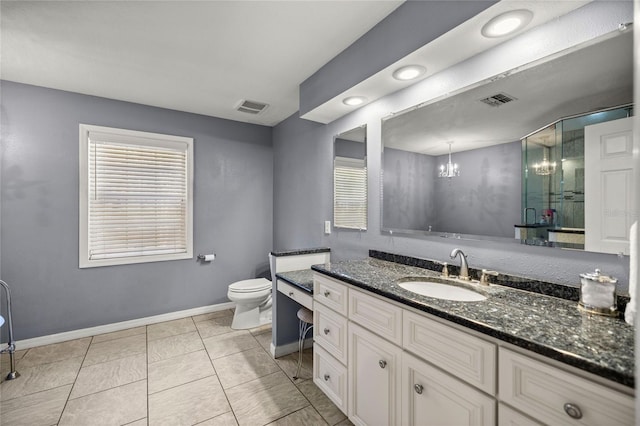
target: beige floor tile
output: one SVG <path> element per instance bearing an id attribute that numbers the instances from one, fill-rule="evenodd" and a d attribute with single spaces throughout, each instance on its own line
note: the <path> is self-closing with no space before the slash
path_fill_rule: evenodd
<path id="1" fill-rule="evenodd" d="M 66 385 L 60 387 L 5 401 L 0 404 L 0 425 L 15 426 L 49 426 L 57 423 L 64 408 L 72 386 Z"/>
<path id="2" fill-rule="evenodd" d="M 327 423 L 334 425 L 346 419 L 345 414 L 340 411 L 318 387 L 314 384 L 312 380 L 307 380 L 295 384 L 298 388 L 311 403 L 313 407 L 317 410 Z"/>
<path id="3" fill-rule="evenodd" d="M 269 332 L 267 332 L 255 335 L 254 336 L 260 345 L 262 347 L 268 352 L 270 352 L 270 347 L 272 340 L 272 334 L 269 330 Z"/>
<path id="4" fill-rule="evenodd" d="M 202 338 L 207 338 L 213 336 L 231 332 L 235 330 L 230 328 L 232 322 L 233 316 L 225 316 L 223 317 L 214 318 L 202 321 L 196 322 L 196 326 Z"/>
<path id="5" fill-rule="evenodd" d="M 34 393 L 59 387 L 64 385 L 73 384 L 82 363 L 82 357 L 78 357 L 62 361 L 23 368 L 19 372 L 21 375 L 18 379 L 10 381 L 6 381 L 0 384 L 0 400 L 5 401 Z"/>
<path id="6" fill-rule="evenodd" d="M 297 426 L 301 425 L 310 426 L 326 426 L 328 425 L 315 409 L 311 406 L 302 409 L 277 420 L 274 422 L 269 424 L 269 426 Z"/>
<path id="7" fill-rule="evenodd" d="M 287 415 L 309 405 L 308 401 L 281 371 L 243 384 L 227 390 L 226 393 L 239 425 L 263 425 Z"/>
<path id="8" fill-rule="evenodd" d="M 214 367 L 216 371 L 224 389 L 228 389 L 234 386 L 280 371 L 280 369 L 270 356 L 261 348 L 256 348 L 242 352 L 213 360 Z"/>
<path id="9" fill-rule="evenodd" d="M 130 384 L 71 400 L 66 405 L 59 426 L 74 425 L 84 426 L 113 425 L 122 425 L 145 418 L 147 411 L 147 400 L 146 379 Z"/>
<path id="10" fill-rule="evenodd" d="M 153 363 L 148 364 L 148 393 L 150 394 L 210 376 L 216 375 L 206 351 L 203 350 L 194 352 Z"/>
<path id="11" fill-rule="evenodd" d="M 286 373 L 289 378 L 293 380 L 293 377 L 296 373 L 298 361 L 298 352 L 294 353 L 275 359 L 280 368 Z M 303 359 L 299 377 L 296 381 L 301 380 L 313 379 L 313 357 L 312 348 L 303 350 Z"/>
<path id="12" fill-rule="evenodd" d="M 153 363 L 188 353 L 198 351 L 204 349 L 204 346 L 197 332 L 194 332 L 172 336 L 148 342 L 148 362 Z"/>
<path id="13" fill-rule="evenodd" d="M 340 422 L 333 426 L 354 426 L 352 422 L 348 419 L 346 419 Z"/>
<path id="14" fill-rule="evenodd" d="M 186 318 L 149 325 L 147 329 L 148 340 L 150 341 L 172 336 L 197 331 L 191 316 Z"/>
<path id="15" fill-rule="evenodd" d="M 215 318 L 218 318 L 228 316 L 232 316 L 234 315 L 234 311 L 229 309 L 226 310 L 218 311 L 200 315 L 194 316 L 192 317 L 195 323 L 208 320 Z"/>
<path id="16" fill-rule="evenodd" d="M 138 420 L 131 423 L 127 423 L 126 425 L 123 426 L 146 426 L 148 425 L 147 418 L 143 418 L 143 419 Z"/>
<path id="17" fill-rule="evenodd" d="M 83 357 L 86 353 L 91 341 L 91 337 L 81 339 L 73 340 L 60 343 L 32 348 L 18 361 L 17 366 L 19 368 L 29 367 L 68 359 L 78 357 Z"/>
<path id="18" fill-rule="evenodd" d="M 11 366 L 10 357 L 8 353 L 0 354 L 0 383 L 4 382 L 7 374 L 11 371 Z M 16 370 L 18 370 L 17 363 L 27 352 L 27 348 L 22 350 L 18 350 L 14 352 L 14 358 L 16 365 Z"/>
<path id="19" fill-rule="evenodd" d="M 260 346 L 257 340 L 247 331 L 241 330 L 210 337 L 202 340 L 211 359 L 214 359 L 240 352 Z"/>
<path id="20" fill-rule="evenodd" d="M 122 338 L 146 333 L 146 326 L 142 326 L 118 331 L 109 333 L 101 334 L 93 337 L 92 344 L 103 342 Z"/>
<path id="21" fill-rule="evenodd" d="M 142 380 L 147 377 L 147 366 L 145 354 L 139 354 L 134 356 L 97 364 L 81 368 L 70 396 L 70 400 L 80 397 Z"/>
<path id="22" fill-rule="evenodd" d="M 230 411 L 230 407 L 223 391 L 216 377 L 212 376 L 206 378 L 162 391 L 149 396 L 149 426 L 162 425 L 192 425 Z"/>
<path id="23" fill-rule="evenodd" d="M 265 324 L 248 330 L 254 335 L 263 334 L 261 333 L 270 332 L 272 329 L 272 325 L 270 322 L 269 324 Z"/>
<path id="24" fill-rule="evenodd" d="M 234 415 L 232 411 L 226 413 L 198 424 L 196 426 L 237 426 L 238 424 Z"/>
<path id="25" fill-rule="evenodd" d="M 146 353 L 146 334 L 138 334 L 132 336 L 91 344 L 82 366 L 87 366 L 123 358 L 139 354 Z"/>

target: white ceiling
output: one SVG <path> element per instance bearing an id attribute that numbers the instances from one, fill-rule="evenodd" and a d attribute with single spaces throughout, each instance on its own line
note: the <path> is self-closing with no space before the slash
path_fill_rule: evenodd
<path id="1" fill-rule="evenodd" d="M 275 125 L 298 110 L 298 85 L 369 30 L 401 4 L 402 0 L 368 1 L 43 1 L 0 1 L 2 57 L 0 78 L 6 80 L 264 125 Z M 250 115 L 234 110 L 242 98 L 266 103 L 270 106 L 260 115 Z"/>
<path id="2" fill-rule="evenodd" d="M 624 33 L 615 32 L 553 57 L 544 59 L 514 71 L 506 77 L 482 83 L 478 86 L 435 103 L 394 116 L 383 123 L 383 143 L 387 147 L 431 155 L 442 155 L 448 152 L 448 142 L 453 141 L 452 150 L 456 152 L 516 141 L 528 134 L 554 121 L 567 116 L 633 102 L 633 32 L 628 30 Z M 491 107 L 478 101 L 498 93 L 504 93 L 518 99 L 498 107 Z"/>

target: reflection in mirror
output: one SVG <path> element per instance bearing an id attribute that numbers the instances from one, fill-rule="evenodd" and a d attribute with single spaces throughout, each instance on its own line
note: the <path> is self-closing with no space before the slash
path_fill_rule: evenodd
<path id="1" fill-rule="evenodd" d="M 584 205 L 581 200 L 590 198 L 583 177 L 589 174 L 589 165 L 584 163 L 585 138 L 580 135 L 597 121 L 579 116 L 596 117 L 588 113 L 631 104 L 633 92 L 633 33 L 626 31 L 612 34 L 500 75 L 465 89 L 453 96 L 411 109 L 384 119 L 382 123 L 383 173 L 382 229 L 448 237 L 494 239 L 535 244 L 579 248 L 573 239 L 567 244 L 555 238 L 562 227 L 571 234 L 573 228 L 584 228 Z M 525 231 L 539 227 L 545 229 L 544 235 L 524 236 Z M 602 204 L 603 199 L 593 191 L 592 202 Z M 634 109 L 627 107 L 619 114 L 630 115 Z M 613 120 L 619 116 L 616 112 L 605 119 Z M 587 250 L 606 251 L 596 247 Z M 539 173 L 534 176 L 535 165 Z"/>
<path id="2" fill-rule="evenodd" d="M 366 149 L 366 124 L 335 136 L 334 143 L 334 228 L 341 228 L 361 230 L 367 230 L 367 172 Z"/>

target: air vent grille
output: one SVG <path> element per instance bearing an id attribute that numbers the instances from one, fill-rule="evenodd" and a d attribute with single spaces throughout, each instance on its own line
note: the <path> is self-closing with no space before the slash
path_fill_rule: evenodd
<path id="1" fill-rule="evenodd" d="M 264 111 L 268 106 L 268 104 L 263 103 L 255 101 L 243 100 L 237 105 L 236 109 L 241 112 L 252 114 L 258 114 Z"/>
<path id="2" fill-rule="evenodd" d="M 517 100 L 518 99 L 505 93 L 499 93 L 480 100 L 480 101 L 490 106 L 494 107 L 498 107 L 507 103 Z"/>

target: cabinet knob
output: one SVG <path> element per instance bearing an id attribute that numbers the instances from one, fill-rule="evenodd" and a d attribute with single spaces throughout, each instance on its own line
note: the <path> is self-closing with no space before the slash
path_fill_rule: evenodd
<path id="1" fill-rule="evenodd" d="M 326 290 L 324 292 L 324 296 L 327 297 L 329 297 L 330 293 L 330 291 Z"/>
<path id="2" fill-rule="evenodd" d="M 422 394 L 423 392 L 423 386 L 420 384 L 415 384 L 414 387 L 415 392 L 418 394 Z"/>
<path id="3" fill-rule="evenodd" d="M 330 375 L 328 374 L 324 374 L 324 380 L 327 381 L 330 379 Z"/>
<path id="4" fill-rule="evenodd" d="M 582 413 L 580 409 L 577 405 L 570 403 L 565 403 L 564 406 L 564 411 L 571 417 L 575 419 L 579 419 L 582 418 Z"/>
<path id="5" fill-rule="evenodd" d="M 380 368 L 384 369 L 386 367 L 387 363 L 385 360 L 379 360 L 379 364 Z"/>
<path id="6" fill-rule="evenodd" d="M 293 297 L 294 293 L 292 292 L 290 292 L 288 293 L 289 297 Z"/>
<path id="7" fill-rule="evenodd" d="M 324 328 L 323 332 L 324 332 L 325 335 L 328 335 L 330 331 L 330 329 L 328 328 Z"/>

